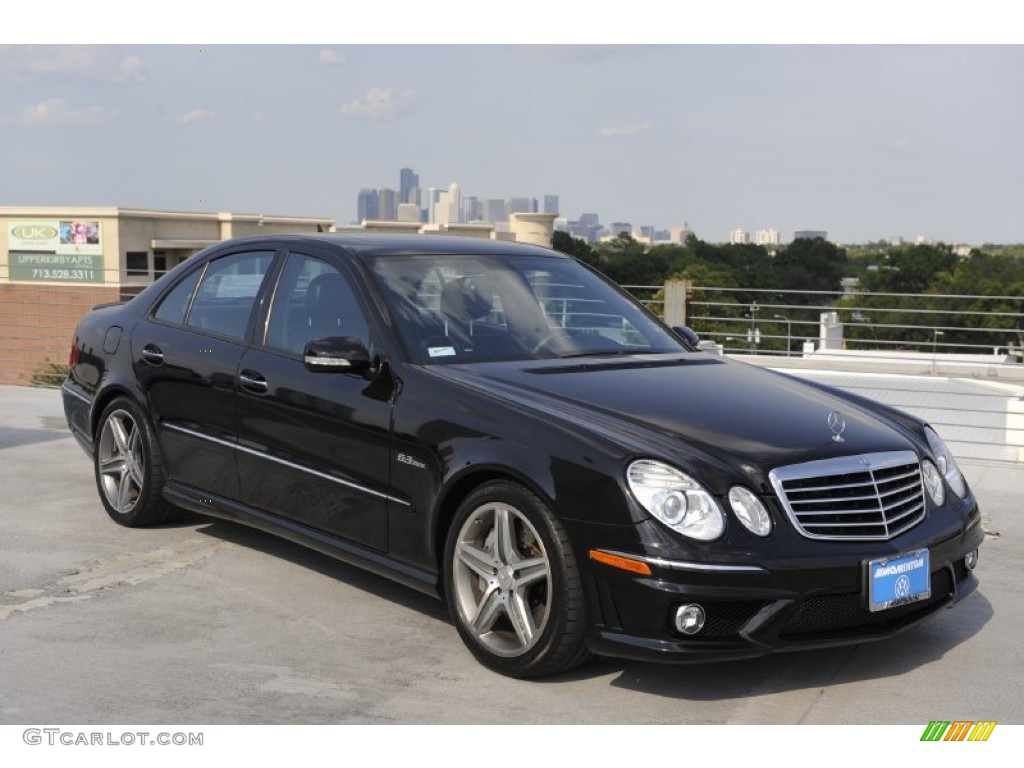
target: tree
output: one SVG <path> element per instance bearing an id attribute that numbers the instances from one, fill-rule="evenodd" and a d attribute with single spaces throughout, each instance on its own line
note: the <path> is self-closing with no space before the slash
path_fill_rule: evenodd
<path id="1" fill-rule="evenodd" d="M 580 238 L 575 237 L 565 232 L 556 230 L 553 234 L 552 241 L 552 247 L 553 249 L 573 256 L 580 260 L 593 265 L 595 256 L 592 248 L 587 242 Z"/>
<path id="2" fill-rule="evenodd" d="M 777 254 L 773 262 L 769 287 L 787 291 L 830 291 L 839 292 L 841 279 L 844 275 L 847 260 L 845 251 L 834 244 L 821 238 L 795 240 Z M 802 301 L 790 303 L 817 303 L 820 299 L 809 295 Z"/>

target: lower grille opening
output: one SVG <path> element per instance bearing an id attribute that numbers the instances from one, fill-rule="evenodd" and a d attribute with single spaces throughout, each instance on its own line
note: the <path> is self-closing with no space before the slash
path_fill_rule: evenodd
<path id="1" fill-rule="evenodd" d="M 864 606 L 861 593 L 849 593 L 822 595 L 806 599 L 788 623 L 780 635 L 787 639 L 797 639 L 821 633 L 840 633 L 845 630 L 875 628 L 880 632 L 897 627 L 910 617 L 929 610 L 947 599 L 953 590 L 952 577 L 948 568 L 943 568 L 931 574 L 931 596 L 925 600 L 873 613 Z"/>
<path id="2" fill-rule="evenodd" d="M 747 622 L 768 603 L 764 601 L 704 601 L 697 598 L 686 600 L 691 603 L 698 603 L 704 608 L 706 617 L 704 628 L 696 635 L 681 635 L 673 629 L 671 634 L 684 638 L 688 641 L 699 641 L 703 639 L 721 640 L 728 637 L 735 637 Z M 669 626 L 673 625 L 670 619 Z"/>

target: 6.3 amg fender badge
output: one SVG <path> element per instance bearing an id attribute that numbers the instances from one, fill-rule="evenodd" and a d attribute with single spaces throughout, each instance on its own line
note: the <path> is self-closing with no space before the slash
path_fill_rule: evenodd
<path id="1" fill-rule="evenodd" d="M 842 435 L 846 427 L 845 419 L 841 413 L 837 411 L 833 411 L 828 414 L 827 421 L 832 434 L 832 440 L 835 442 L 844 442 Z"/>
<path id="2" fill-rule="evenodd" d="M 400 463 L 402 463 L 418 469 L 426 469 L 426 463 L 419 461 L 404 453 L 397 453 L 396 460 Z"/>

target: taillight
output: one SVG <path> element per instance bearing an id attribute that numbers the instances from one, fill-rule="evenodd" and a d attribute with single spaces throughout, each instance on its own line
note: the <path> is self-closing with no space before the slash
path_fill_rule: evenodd
<path id="1" fill-rule="evenodd" d="M 73 368 L 77 363 L 79 359 L 79 347 L 77 335 L 73 342 L 70 353 L 69 358 L 69 368 Z"/>

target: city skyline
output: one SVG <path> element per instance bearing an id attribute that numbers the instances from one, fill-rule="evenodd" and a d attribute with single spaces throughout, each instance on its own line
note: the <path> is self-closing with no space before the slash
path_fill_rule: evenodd
<path id="1" fill-rule="evenodd" d="M 1024 117 L 1024 48 L 1017 46 L 474 46 L 40 46 L 0 45 L 0 140 L 11 149 L 0 205 L 90 205 L 330 216 L 341 224 L 355 219 L 358 190 L 373 186 L 399 190 L 399 168 L 415 169 L 420 190 L 457 183 L 477 199 L 560 196 L 560 215 L 570 220 L 595 211 L 603 222 L 621 221 L 662 230 L 688 223 L 698 237 L 725 242 L 734 229 L 827 230 L 834 240 L 852 243 L 922 235 L 949 243 L 1024 242 L 1023 146 L 1016 128 Z"/>

